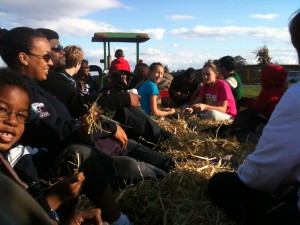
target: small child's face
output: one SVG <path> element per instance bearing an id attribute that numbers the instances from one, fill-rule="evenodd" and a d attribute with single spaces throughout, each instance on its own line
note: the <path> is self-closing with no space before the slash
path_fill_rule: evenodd
<path id="1" fill-rule="evenodd" d="M 164 72 L 164 68 L 162 66 L 158 65 L 157 65 L 154 70 L 150 72 L 149 77 L 149 79 L 153 81 L 154 82 L 159 83 L 161 80 L 163 76 Z"/>
<path id="2" fill-rule="evenodd" d="M 25 128 L 24 121 L 28 119 L 29 114 L 28 107 L 29 109 L 30 100 L 28 94 L 22 89 L 16 86 L 8 85 L 0 88 L 0 150 L 5 151 L 9 150 L 13 144 L 14 144 L 19 140 L 23 133 Z"/>

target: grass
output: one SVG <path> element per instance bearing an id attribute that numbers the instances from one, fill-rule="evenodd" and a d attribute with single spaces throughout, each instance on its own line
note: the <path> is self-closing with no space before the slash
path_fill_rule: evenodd
<path id="1" fill-rule="evenodd" d="M 256 98 L 258 96 L 261 89 L 261 86 L 259 85 L 243 85 L 242 89 L 243 97 L 252 98 Z"/>

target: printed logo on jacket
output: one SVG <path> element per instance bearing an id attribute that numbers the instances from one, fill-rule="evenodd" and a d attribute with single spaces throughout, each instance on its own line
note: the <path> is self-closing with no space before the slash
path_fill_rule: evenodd
<path id="1" fill-rule="evenodd" d="M 45 108 L 44 103 L 32 103 L 31 106 L 31 113 L 32 113 L 31 117 L 36 118 L 44 118 L 50 116 L 50 113 L 45 110 Z"/>

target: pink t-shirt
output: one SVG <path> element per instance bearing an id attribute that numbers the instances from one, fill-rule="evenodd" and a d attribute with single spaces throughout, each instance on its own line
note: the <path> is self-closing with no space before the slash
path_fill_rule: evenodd
<path id="1" fill-rule="evenodd" d="M 206 84 L 201 90 L 198 96 L 204 99 L 204 103 L 208 105 L 215 106 L 217 106 L 219 102 L 227 100 L 228 101 L 226 113 L 233 116 L 236 116 L 237 112 L 235 101 L 230 87 L 226 81 L 222 80 L 216 80 L 214 86 L 210 86 Z"/>

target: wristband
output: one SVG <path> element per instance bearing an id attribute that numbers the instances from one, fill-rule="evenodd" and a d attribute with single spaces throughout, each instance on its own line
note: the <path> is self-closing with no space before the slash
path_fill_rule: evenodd
<path id="1" fill-rule="evenodd" d="M 44 195 L 42 195 L 40 196 L 36 199 L 42 207 L 50 217 L 51 218 L 55 220 L 58 224 L 60 224 L 60 220 L 58 215 L 49 205 Z"/>
<path id="2" fill-rule="evenodd" d="M 52 219 L 53 219 L 59 224 L 60 224 L 60 220 L 58 214 L 55 212 L 57 211 L 55 211 L 52 209 L 51 208 L 49 215 Z"/>

